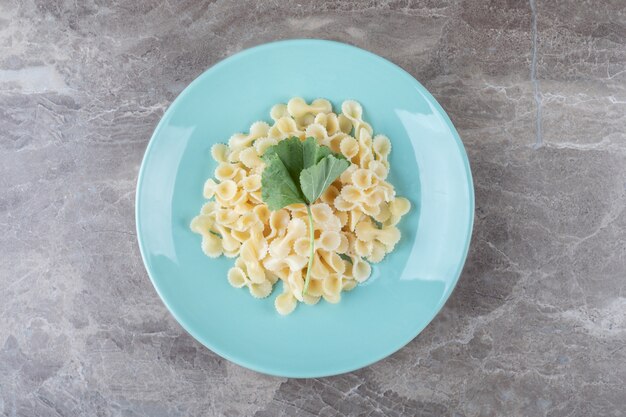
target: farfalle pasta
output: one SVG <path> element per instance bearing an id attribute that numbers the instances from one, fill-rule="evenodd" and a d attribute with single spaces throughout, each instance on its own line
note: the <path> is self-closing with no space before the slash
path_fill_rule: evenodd
<path id="1" fill-rule="evenodd" d="M 211 155 L 217 164 L 213 177 L 204 183 L 203 196 L 209 200 L 190 224 L 191 230 L 201 236 L 201 248 L 208 257 L 226 256 L 236 258 L 233 267 L 228 271 L 227 280 L 235 288 L 246 287 L 254 298 L 267 298 L 278 281 L 282 281 L 282 292 L 274 300 L 275 309 L 282 315 L 290 314 L 300 302 L 313 305 L 323 299 L 330 303 L 339 303 L 343 291 L 350 291 L 371 276 L 371 264 L 379 262 L 394 249 L 402 235 L 396 224 L 412 208 L 408 199 L 396 195 L 394 187 L 387 180 L 390 167 L 389 158 L 392 147 L 390 139 L 380 134 L 375 135 L 372 126 L 363 120 L 363 109 L 357 101 L 343 101 L 340 113 L 335 113 L 329 100 L 317 99 L 309 103 L 297 96 L 286 103 L 273 106 L 270 111 L 271 125 L 261 120 L 252 124 L 247 134 L 237 133 L 230 137 L 227 144 L 216 144 L 211 149 Z M 266 164 L 262 158 L 267 149 L 292 136 L 303 140 L 310 138 L 344 156 L 351 165 L 309 206 L 293 204 L 272 212 L 263 201 L 261 177 Z M 307 208 L 314 220 L 309 231 L 307 224 Z M 305 292 L 305 278 L 307 274 L 310 278 Z"/>

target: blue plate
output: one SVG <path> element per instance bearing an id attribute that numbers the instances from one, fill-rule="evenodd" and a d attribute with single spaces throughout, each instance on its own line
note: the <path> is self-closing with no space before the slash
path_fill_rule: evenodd
<path id="1" fill-rule="evenodd" d="M 138 179 L 136 202 L 137 233 L 142 257 L 154 287 L 175 318 L 193 337 L 216 353 L 240 365 L 268 374 L 292 377 L 319 377 L 355 370 L 392 354 L 414 338 L 435 316 L 452 292 L 466 258 L 472 230 L 474 203 L 472 179 L 466 154 L 457 132 L 441 107 L 425 88 L 401 68 L 376 55 L 345 44 L 319 40 L 292 40 L 267 44 L 240 52 L 212 67 L 191 83 L 169 107 L 156 129 L 146 151 Z M 209 259 L 201 252 L 200 237 L 189 230 L 189 223 L 203 205 L 203 182 L 212 175 L 215 165 L 210 156 L 210 146 L 227 140 L 234 132 L 245 132 L 253 121 L 269 119 L 270 106 L 298 95 L 308 100 L 321 97 L 331 100 L 338 111 L 344 99 L 355 99 L 363 105 L 365 118 L 377 133 L 385 133 L 392 141 L 390 182 L 413 203 L 413 209 L 401 222 L 402 240 L 383 262 L 374 265 L 371 279 L 343 296 L 340 304 L 299 305 L 291 316 L 278 316 L 272 303 L 280 287 L 268 299 L 253 299 L 247 290 L 230 287 L 225 274 L 234 261 L 227 258 Z"/>

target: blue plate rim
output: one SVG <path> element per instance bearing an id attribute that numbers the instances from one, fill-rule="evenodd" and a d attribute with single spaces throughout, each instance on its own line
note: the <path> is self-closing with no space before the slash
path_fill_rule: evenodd
<path id="1" fill-rule="evenodd" d="M 420 82 L 404 69 L 396 64 L 370 51 L 345 43 L 332 40 L 304 38 L 273 41 L 242 50 L 222 60 L 205 70 L 183 89 L 168 107 L 160 119 L 152 134 L 144 153 L 137 177 L 135 197 L 135 221 L 137 240 L 143 264 L 154 288 L 169 312 L 186 332 L 207 348 L 218 355 L 238 365 L 257 372 L 278 377 L 301 378 L 314 378 L 338 375 L 354 371 L 371 365 L 389 356 L 403 348 L 414 339 L 428 326 L 441 310 L 446 303 L 457 284 L 467 259 L 473 230 L 475 207 L 474 185 L 469 160 L 463 143 L 454 125 L 445 111 L 434 97 Z M 157 137 L 167 120 L 178 104 L 195 86 L 222 66 L 246 57 L 246 56 L 266 49 L 297 44 L 303 45 L 320 43 L 347 49 L 370 57 L 381 62 L 409 80 L 440 114 L 450 129 L 458 147 L 464 165 L 469 195 L 469 220 L 466 232 L 462 260 L 459 264 L 452 280 L 430 318 L 417 328 L 408 339 L 400 341 L 392 348 L 373 356 L 370 361 L 354 366 L 348 366 L 331 372 L 305 373 L 277 371 L 259 364 L 251 363 L 214 346 L 211 342 L 194 330 L 177 314 L 157 285 L 145 253 L 144 244 L 139 225 L 139 215 L 141 202 L 139 195 L 143 181 L 145 166 Z"/>

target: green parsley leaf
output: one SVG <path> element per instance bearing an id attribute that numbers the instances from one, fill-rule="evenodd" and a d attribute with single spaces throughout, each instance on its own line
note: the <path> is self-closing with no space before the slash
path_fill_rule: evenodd
<path id="1" fill-rule="evenodd" d="M 296 184 L 291 177 L 288 170 L 283 161 L 277 154 L 269 155 L 265 158 L 266 166 L 262 174 L 262 198 L 271 210 L 278 210 L 288 205 L 298 203 L 306 203 L 300 190 L 299 184 Z"/>
<path id="2" fill-rule="evenodd" d="M 316 138 L 310 137 L 303 141 L 296 137 L 292 137 L 281 141 L 277 144 L 268 148 L 263 156 L 266 166 L 262 175 L 262 198 L 271 210 L 276 210 L 293 203 L 314 203 L 335 179 L 348 167 L 349 163 L 343 155 L 332 152 L 328 147 L 318 144 Z"/>
<path id="3" fill-rule="evenodd" d="M 315 165 L 325 157 L 333 152 L 326 146 L 320 146 L 317 142 L 315 138 L 309 137 L 302 143 L 303 161 L 303 169 L 305 169 Z M 340 154 L 335 154 L 338 158 Z"/>
<path id="4" fill-rule="evenodd" d="M 292 138 L 285 139 L 272 146 L 266 150 L 263 156 L 263 160 L 267 163 L 269 159 L 277 156 L 283 164 L 292 180 L 297 185 L 299 185 L 299 178 L 300 172 L 304 169 L 303 158 L 303 145 L 299 138 L 295 137 L 290 137 Z"/>
<path id="5" fill-rule="evenodd" d="M 303 170 L 300 174 L 300 183 L 302 191 L 308 202 L 311 204 L 317 200 L 321 195 L 339 175 L 349 167 L 350 164 L 344 157 L 338 158 L 331 154 L 324 156 L 317 164 Z"/>

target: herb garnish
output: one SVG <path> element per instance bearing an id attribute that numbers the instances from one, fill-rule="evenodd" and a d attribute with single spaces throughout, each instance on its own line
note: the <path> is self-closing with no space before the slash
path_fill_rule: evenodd
<path id="1" fill-rule="evenodd" d="M 339 175 L 349 167 L 350 163 L 342 154 L 332 152 L 328 147 L 318 144 L 315 138 L 309 137 L 302 141 L 295 136 L 281 141 L 267 149 L 262 158 L 266 164 L 262 174 L 262 199 L 268 206 L 270 210 L 278 210 L 288 205 L 301 203 L 306 206 L 309 222 L 310 246 L 310 254 L 304 286 L 302 294 L 306 294 L 308 288 L 314 255 L 314 222 L 310 207 L 322 194 Z"/>

